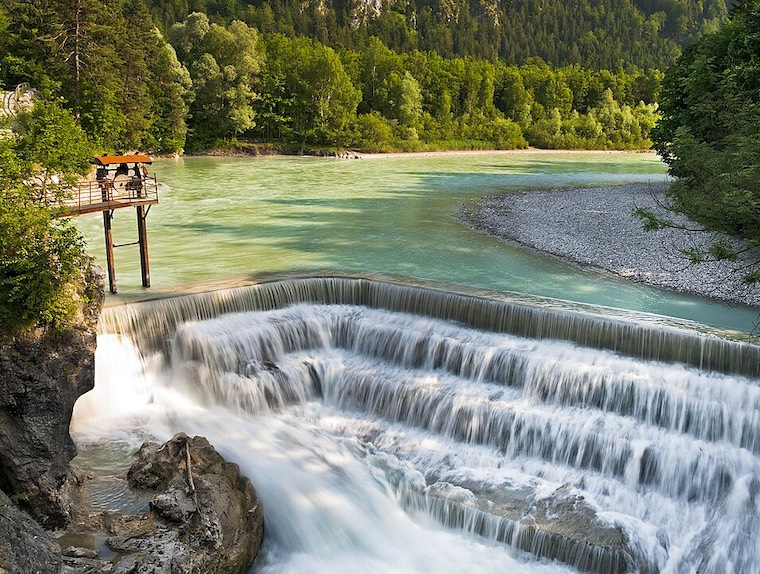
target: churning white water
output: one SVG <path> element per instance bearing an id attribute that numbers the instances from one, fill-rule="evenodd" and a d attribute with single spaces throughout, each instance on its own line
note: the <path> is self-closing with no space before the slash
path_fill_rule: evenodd
<path id="1" fill-rule="evenodd" d="M 758 348 L 680 329 L 564 310 L 485 300 L 375 282 L 331 279 L 274 283 L 243 290 L 169 300 L 106 310 L 99 339 L 95 389 L 77 403 L 72 430 L 79 444 L 107 441 L 138 445 L 145 437 L 164 440 L 177 431 L 203 435 L 252 479 L 265 508 L 265 548 L 253 571 L 271 573 L 574 572 L 754 573 L 760 571 L 760 391 L 755 376 Z"/>

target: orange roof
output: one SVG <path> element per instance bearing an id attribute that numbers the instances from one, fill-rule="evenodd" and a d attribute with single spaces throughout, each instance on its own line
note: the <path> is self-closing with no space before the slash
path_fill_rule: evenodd
<path id="1" fill-rule="evenodd" d="M 131 163 L 146 163 L 151 164 L 153 160 L 148 156 L 134 154 L 136 155 L 98 156 L 93 159 L 93 163 L 104 166 L 112 164 Z"/>

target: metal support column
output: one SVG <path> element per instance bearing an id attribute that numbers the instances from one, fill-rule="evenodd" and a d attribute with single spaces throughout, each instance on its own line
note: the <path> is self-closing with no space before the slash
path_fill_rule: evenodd
<path id="1" fill-rule="evenodd" d="M 142 287 L 150 287 L 150 276 L 148 251 L 146 218 L 147 214 L 146 209 L 144 205 L 136 206 L 138 233 L 138 240 L 139 246 L 142 281 Z"/>
<path id="2" fill-rule="evenodd" d="M 105 241 L 107 264 L 107 268 L 109 284 L 109 289 L 111 293 L 117 293 L 114 257 L 114 248 L 111 224 L 113 212 L 108 210 L 103 211 L 103 217 L 105 237 Z"/>

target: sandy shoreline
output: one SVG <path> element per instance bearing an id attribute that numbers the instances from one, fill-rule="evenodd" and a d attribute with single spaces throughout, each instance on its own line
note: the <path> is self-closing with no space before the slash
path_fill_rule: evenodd
<path id="1" fill-rule="evenodd" d="M 636 206 L 658 209 L 656 198 L 663 198 L 667 183 L 655 183 L 592 188 L 525 191 L 487 197 L 462 209 L 459 220 L 471 227 L 510 242 L 515 242 L 587 267 L 607 272 L 639 282 L 738 304 L 760 307 L 760 288 L 742 283 L 741 262 L 709 262 L 691 266 L 678 250 L 691 246 L 704 247 L 710 243 L 710 237 L 705 234 L 689 234 L 669 229 L 652 232 L 643 231 L 639 222 L 631 213 Z"/>

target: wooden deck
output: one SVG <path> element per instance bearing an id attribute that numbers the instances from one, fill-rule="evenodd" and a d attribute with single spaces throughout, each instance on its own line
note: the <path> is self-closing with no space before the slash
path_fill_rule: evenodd
<path id="1" fill-rule="evenodd" d="M 59 207 L 58 216 L 65 217 L 91 213 L 110 211 L 121 208 L 150 205 L 159 203 L 156 177 L 131 178 L 124 176 L 119 176 L 112 180 L 108 179 L 100 181 L 90 180 L 81 183 L 63 198 L 50 195 L 45 199 L 50 205 Z"/>

